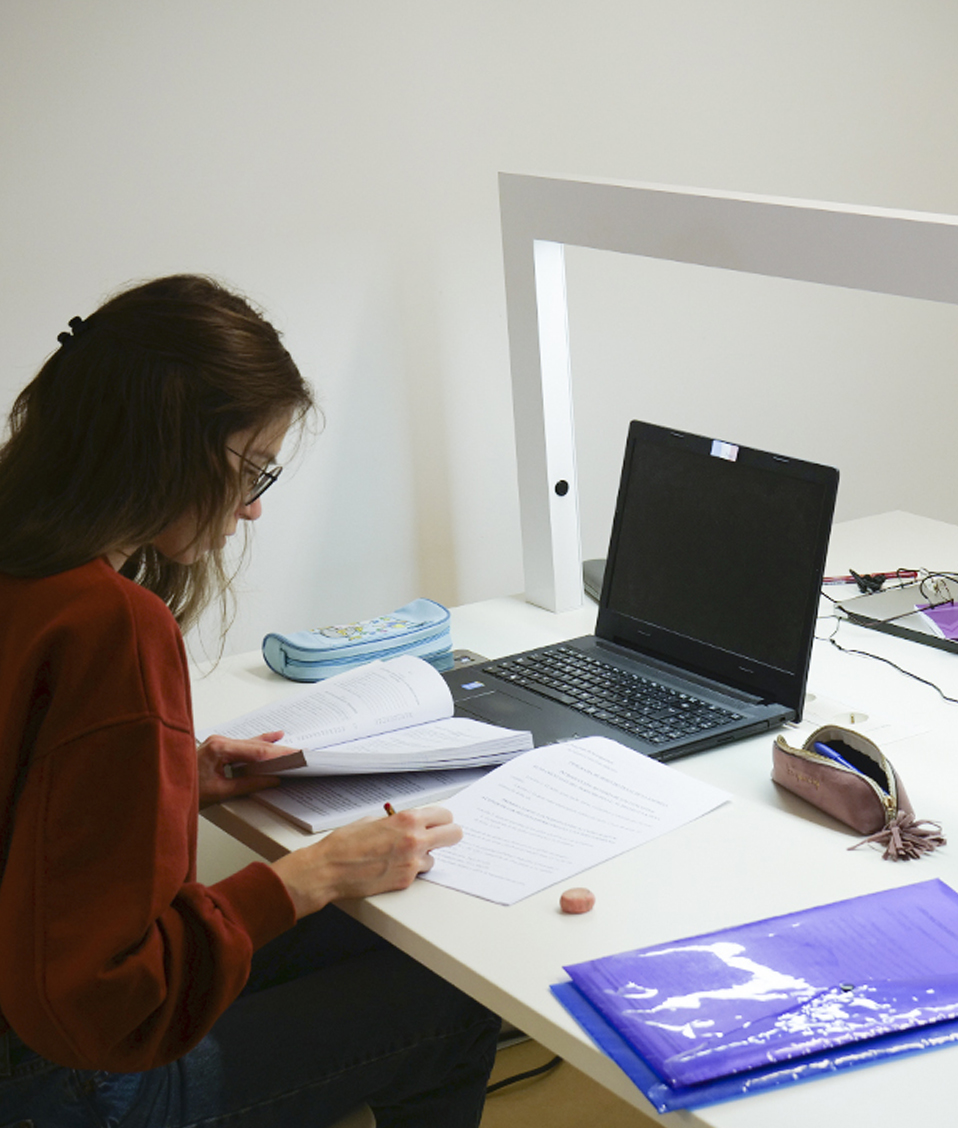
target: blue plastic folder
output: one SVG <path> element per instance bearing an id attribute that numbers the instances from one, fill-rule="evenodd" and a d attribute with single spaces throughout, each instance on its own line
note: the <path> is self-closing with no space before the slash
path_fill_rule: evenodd
<path id="1" fill-rule="evenodd" d="M 566 967 L 572 981 L 552 987 L 556 996 L 597 1043 L 621 1066 L 660 1112 L 692 1108 L 912 1052 L 958 1042 L 958 894 L 938 879 L 835 903 L 692 938 Z"/>

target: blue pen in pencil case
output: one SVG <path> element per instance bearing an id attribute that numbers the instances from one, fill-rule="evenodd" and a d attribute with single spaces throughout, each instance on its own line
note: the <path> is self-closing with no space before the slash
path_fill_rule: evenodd
<path id="1" fill-rule="evenodd" d="M 270 633 L 263 639 L 263 657 L 271 669 L 289 679 L 307 682 L 315 682 L 374 660 L 408 654 L 431 660 L 451 651 L 450 612 L 434 600 L 420 598 L 389 614 L 363 621 L 301 631 L 288 634 Z"/>

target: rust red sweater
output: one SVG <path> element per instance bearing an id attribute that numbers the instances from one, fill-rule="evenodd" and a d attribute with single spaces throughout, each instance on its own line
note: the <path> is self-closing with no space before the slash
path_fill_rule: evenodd
<path id="1" fill-rule="evenodd" d="M 27 1045 L 45 1057 L 65 1066 L 137 1072 L 175 1059 L 199 1041 L 244 986 L 253 950 L 294 924 L 294 909 L 281 881 L 267 865 L 257 863 L 208 888 L 194 881 L 198 803 L 197 768 L 186 658 L 178 627 L 163 602 L 100 561 L 42 580 L 0 576 L 0 849 L 7 848 L 0 892 L 0 1012 Z"/>

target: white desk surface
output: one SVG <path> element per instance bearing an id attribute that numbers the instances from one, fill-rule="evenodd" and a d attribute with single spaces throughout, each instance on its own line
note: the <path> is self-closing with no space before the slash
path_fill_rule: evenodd
<path id="1" fill-rule="evenodd" d="M 570 884 L 585 884 L 596 893 L 596 908 L 582 917 L 558 912 L 558 886 L 505 908 L 427 883 L 344 906 L 360 920 L 478 999 L 648 1115 L 654 1115 L 640 1092 L 580 1031 L 548 991 L 562 965 L 937 876 L 958 890 L 958 846 L 948 846 L 918 862 L 891 864 L 870 848 L 849 852 L 856 835 L 776 788 L 769 779 L 772 735 L 765 735 L 680 760 L 675 767 L 732 792 L 734 801 L 698 821 L 585 873 Z M 845 1128 L 856 1123 L 951 1122 L 957 1047 L 698 1110 L 656 1117 L 665 1124 L 711 1125 L 715 1128 Z M 868 658 L 842 654 L 824 640 L 815 643 L 808 690 L 858 711 L 910 726 L 913 735 L 882 746 L 903 780 L 918 816 L 941 820 L 946 832 L 958 837 L 958 705 L 945 704 L 934 690 Z M 833 531 L 827 574 L 909 568 L 958 569 L 958 527 L 908 514 L 893 513 L 837 524 Z M 492 657 L 592 632 L 596 605 L 557 616 L 511 596 L 453 610 L 453 644 Z M 267 670 L 256 652 L 224 659 L 212 675 L 194 679 L 194 703 L 198 727 L 205 727 L 255 707 L 295 688 Z M 958 655 L 843 623 L 838 642 L 888 657 L 958 698 Z M 204 811 L 209 819 L 270 860 L 313 839 L 251 800 L 238 800 Z M 821 619 L 818 634 L 827 639 L 835 620 Z"/>

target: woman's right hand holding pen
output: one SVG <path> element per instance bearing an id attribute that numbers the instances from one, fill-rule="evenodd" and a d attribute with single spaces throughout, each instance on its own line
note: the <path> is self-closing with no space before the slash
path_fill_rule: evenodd
<path id="1" fill-rule="evenodd" d="M 456 844 L 462 838 L 462 831 L 446 808 L 431 806 L 402 812 L 383 818 L 361 820 L 336 830 L 318 842 L 286 855 L 273 864 L 273 868 L 284 883 L 294 904 L 298 918 L 318 910 L 334 900 L 360 897 L 409 887 L 418 874 L 426 872 L 433 866 L 432 850 Z"/>

